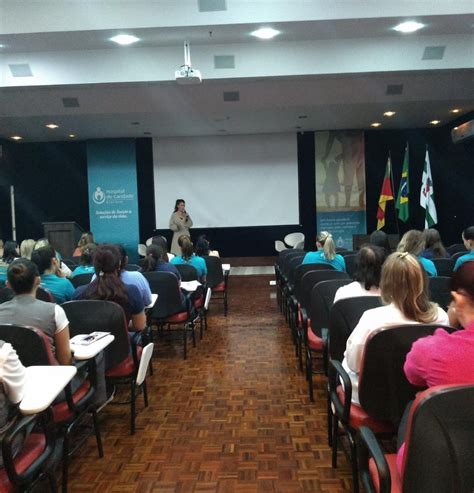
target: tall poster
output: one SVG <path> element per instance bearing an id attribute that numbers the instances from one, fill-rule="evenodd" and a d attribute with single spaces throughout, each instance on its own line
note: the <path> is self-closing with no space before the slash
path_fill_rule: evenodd
<path id="1" fill-rule="evenodd" d="M 97 242 L 120 243 L 125 247 L 131 261 L 137 260 L 137 248 L 139 241 L 139 227 L 135 141 L 131 139 L 112 139 L 87 142 L 88 183 L 90 226 Z"/>
<path id="2" fill-rule="evenodd" d="M 364 135 L 363 131 L 324 131 L 315 133 L 316 183 L 317 231 L 328 231 L 332 234 L 337 248 L 353 249 L 352 239 L 354 234 L 366 234 L 366 202 Z"/>

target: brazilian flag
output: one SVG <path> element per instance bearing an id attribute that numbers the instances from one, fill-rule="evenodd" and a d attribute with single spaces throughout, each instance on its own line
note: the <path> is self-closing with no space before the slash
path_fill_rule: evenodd
<path id="1" fill-rule="evenodd" d="M 396 206 L 398 210 L 398 217 L 401 221 L 406 222 L 409 217 L 409 170 L 408 145 L 406 146 L 403 165 L 401 178 L 397 197 Z"/>

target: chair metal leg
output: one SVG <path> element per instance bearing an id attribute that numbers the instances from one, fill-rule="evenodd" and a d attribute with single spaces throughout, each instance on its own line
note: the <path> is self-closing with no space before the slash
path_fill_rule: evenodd
<path id="1" fill-rule="evenodd" d="M 68 487 L 68 478 L 69 456 L 69 437 L 67 431 L 64 436 L 63 449 L 62 475 L 62 493 L 67 493 Z"/>
<path id="2" fill-rule="evenodd" d="M 332 415 L 333 415 L 331 406 L 331 402 L 329 393 L 329 389 L 328 388 L 327 395 L 327 417 L 328 437 L 328 443 L 329 447 L 332 447 L 333 443 L 332 430 L 331 426 L 332 422 Z"/>
<path id="3" fill-rule="evenodd" d="M 193 344 L 193 347 L 196 347 L 196 343 L 195 328 L 194 323 L 191 323 L 191 328 Z"/>
<path id="4" fill-rule="evenodd" d="M 337 468 L 337 458 L 338 438 L 338 419 L 336 415 L 337 414 L 333 414 L 332 421 L 332 466 L 333 468 Z"/>
<path id="5" fill-rule="evenodd" d="M 224 294 L 224 314 L 227 318 L 228 307 L 227 296 L 227 292 L 225 289 Z"/>
<path id="6" fill-rule="evenodd" d="M 183 331 L 183 357 L 186 361 L 187 357 L 187 333 L 186 326 L 184 326 Z"/>
<path id="7" fill-rule="evenodd" d="M 146 379 L 143 382 L 142 386 L 144 401 L 144 406 L 147 407 L 148 407 L 148 393 Z"/>
<path id="8" fill-rule="evenodd" d="M 131 381 L 131 395 L 130 399 L 131 407 L 131 435 L 135 435 L 135 427 L 136 407 L 136 400 L 135 385 L 135 381 Z"/>
<path id="9" fill-rule="evenodd" d="M 56 481 L 54 475 L 50 472 L 46 473 L 51 493 L 56 493 L 57 491 Z"/>
<path id="10" fill-rule="evenodd" d="M 350 445 L 351 457 L 352 468 L 353 486 L 353 493 L 359 493 L 358 470 L 357 452 L 357 448 L 355 439 L 350 432 L 347 433 Z"/>
<path id="11" fill-rule="evenodd" d="M 102 443 L 100 430 L 98 420 L 97 413 L 94 409 L 92 412 L 92 416 L 94 429 L 99 455 L 101 458 L 104 456 L 103 447 Z"/>
<path id="12" fill-rule="evenodd" d="M 308 386 L 310 401 L 314 403 L 314 397 L 313 380 L 312 359 L 310 355 L 307 359 L 307 372 Z"/>

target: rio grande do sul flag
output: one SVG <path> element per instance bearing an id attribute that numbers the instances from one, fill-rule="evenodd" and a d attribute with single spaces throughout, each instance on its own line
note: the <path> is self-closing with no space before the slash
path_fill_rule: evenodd
<path id="1" fill-rule="evenodd" d="M 394 200 L 391 181 L 391 161 L 389 155 L 387 162 L 385 174 L 378 203 L 377 218 L 377 230 L 383 228 L 385 224 L 385 217 L 386 203 L 391 200 Z"/>
<path id="2" fill-rule="evenodd" d="M 425 210 L 425 229 L 437 224 L 437 213 L 434 198 L 434 193 L 428 149 L 426 151 L 423 173 L 422 178 L 422 183 L 420 195 L 420 204 Z"/>

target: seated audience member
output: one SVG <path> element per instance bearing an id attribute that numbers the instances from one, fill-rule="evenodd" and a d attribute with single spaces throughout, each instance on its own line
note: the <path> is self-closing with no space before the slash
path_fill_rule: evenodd
<path id="1" fill-rule="evenodd" d="M 2 258 L 0 262 L 0 287 L 5 285 L 7 278 L 7 271 L 9 266 L 18 256 L 18 244 L 14 241 L 6 241 L 4 245 Z"/>
<path id="2" fill-rule="evenodd" d="M 316 245 L 318 251 L 307 252 L 302 263 L 305 264 L 326 264 L 331 266 L 336 270 L 344 272 L 346 271 L 345 259 L 340 254 L 336 254 L 335 245 L 332 236 L 329 232 L 323 231 L 317 236 Z"/>
<path id="3" fill-rule="evenodd" d="M 372 232 L 370 236 L 369 243 L 372 245 L 377 246 L 384 249 L 385 253 L 387 256 L 391 254 L 391 249 L 388 238 L 387 234 L 383 231 L 379 230 L 375 230 L 377 231 Z"/>
<path id="4" fill-rule="evenodd" d="M 69 342 L 69 322 L 63 309 L 58 304 L 36 300 L 36 291 L 41 282 L 37 267 L 33 262 L 26 259 L 18 259 L 11 264 L 8 270 L 8 287 L 12 289 L 15 295 L 13 299 L 0 305 L 0 324 L 10 324 L 34 327 L 44 332 L 49 340 L 59 363 L 63 365 L 71 365 L 71 352 Z"/>
<path id="5" fill-rule="evenodd" d="M 469 253 L 460 257 L 457 259 L 454 268 L 455 272 L 464 262 L 474 260 L 474 225 L 465 229 L 462 234 L 462 238 L 465 246 Z"/>
<path id="6" fill-rule="evenodd" d="M 439 385 L 462 384 L 474 385 L 474 261 L 467 261 L 454 274 L 452 280 L 452 293 L 453 301 L 451 309 L 455 310 L 458 319 L 464 329 L 450 334 L 440 328 L 436 330 L 435 334 L 416 340 L 406 358 L 404 369 L 405 374 L 409 382 L 422 389 Z M 402 468 L 405 445 L 400 446 L 397 458 L 397 464 L 400 472 Z M 404 439 L 406 428 L 406 419 L 403 419 L 399 432 L 400 442 Z M 408 417 L 408 409 L 404 417 Z"/>
<path id="7" fill-rule="evenodd" d="M 341 299 L 362 296 L 381 296 L 379 288 L 382 266 L 385 260 L 385 252 L 382 248 L 371 245 L 363 245 L 357 254 L 357 268 L 353 283 L 340 287 L 335 294 L 334 303 Z"/>
<path id="8" fill-rule="evenodd" d="M 144 311 L 144 306 L 143 299 L 138 288 L 132 284 L 128 284 L 121 279 L 121 256 L 120 251 L 116 245 L 106 244 L 102 244 L 96 248 L 93 258 L 96 277 L 90 284 L 78 287 L 74 294 L 74 299 L 83 299 L 113 301 L 123 308 L 130 330 L 139 331 L 144 329 L 146 325 L 146 317 Z"/>
<path id="9" fill-rule="evenodd" d="M 21 258 L 31 259 L 31 255 L 34 249 L 36 242 L 35 240 L 31 239 L 26 239 L 21 242 L 20 249 L 20 254 Z"/>
<path id="10" fill-rule="evenodd" d="M 64 278 L 60 269 L 60 262 L 56 257 L 54 249 L 50 246 L 47 246 L 33 251 L 31 260 L 36 264 L 41 278 L 41 287 L 46 289 L 51 292 L 58 304 L 71 300 L 74 293 L 74 288 L 72 284 L 69 280 Z"/>
<path id="11" fill-rule="evenodd" d="M 211 250 L 210 248 L 210 244 L 206 236 L 202 235 L 198 237 L 195 248 L 195 254 L 200 257 L 209 256 L 214 256 L 219 257 L 219 252 L 215 250 Z"/>
<path id="12" fill-rule="evenodd" d="M 38 239 L 34 247 L 34 250 L 37 250 L 41 248 L 48 247 L 53 248 L 55 256 L 58 261 L 59 269 L 63 277 L 69 278 L 71 275 L 71 271 L 66 264 L 62 262 L 62 256 L 58 251 L 54 249 L 47 238 Z"/>
<path id="13" fill-rule="evenodd" d="M 449 254 L 447 253 L 441 240 L 440 234 L 435 228 L 424 229 L 423 235 L 425 242 L 425 248 L 421 253 L 421 257 L 428 259 L 449 258 Z"/>
<path id="14" fill-rule="evenodd" d="M 169 262 L 168 259 L 167 252 L 160 246 L 153 243 L 147 247 L 146 252 L 146 256 L 142 267 L 141 272 L 170 272 L 176 275 L 179 280 L 182 280 L 179 272 L 175 265 Z"/>
<path id="15" fill-rule="evenodd" d="M 417 230 L 409 230 L 404 234 L 397 247 L 397 251 L 403 253 L 409 253 L 417 258 L 429 276 L 437 276 L 437 270 L 433 262 L 426 258 L 420 256 L 425 246 L 424 236 L 422 232 Z"/>
<path id="16" fill-rule="evenodd" d="M 350 376 L 352 383 L 352 402 L 359 405 L 358 394 L 358 378 L 365 344 L 370 334 L 377 329 L 405 324 L 430 323 L 448 324 L 448 317 L 445 311 L 435 304 L 430 302 L 427 294 L 428 280 L 425 272 L 418 261 L 412 254 L 397 252 L 390 255 L 383 265 L 380 286 L 383 301 L 387 305 L 368 310 L 363 315 L 348 339 L 344 356 L 343 366 Z"/>
<path id="17" fill-rule="evenodd" d="M 206 263 L 204 259 L 195 255 L 194 252 L 194 247 L 192 242 L 188 236 L 184 235 L 178 238 L 178 244 L 181 251 L 181 255 L 175 256 L 170 262 L 175 265 L 185 264 L 193 266 L 197 270 L 198 276 L 200 282 L 205 283 L 207 274 L 207 267 Z"/>
<path id="18" fill-rule="evenodd" d="M 82 247 L 82 252 L 81 256 L 80 265 L 75 268 L 71 275 L 71 279 L 80 274 L 92 274 L 95 272 L 93 262 L 93 254 L 96 248 L 96 246 L 93 242 Z"/>
<path id="19" fill-rule="evenodd" d="M 160 247 L 166 252 L 169 263 L 174 257 L 174 255 L 168 251 L 168 246 L 166 238 L 160 235 L 156 236 L 154 236 L 151 243 Z"/>
<path id="20" fill-rule="evenodd" d="M 72 256 L 77 257 L 81 256 L 85 247 L 95 243 L 93 235 L 91 232 L 87 232 L 82 234 Z"/>

